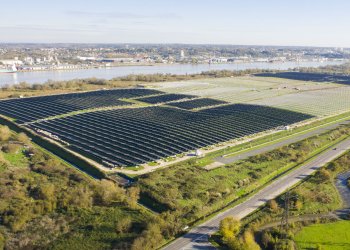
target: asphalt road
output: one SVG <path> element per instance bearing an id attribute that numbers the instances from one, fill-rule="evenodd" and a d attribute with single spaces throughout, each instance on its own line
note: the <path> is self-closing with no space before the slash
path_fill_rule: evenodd
<path id="1" fill-rule="evenodd" d="M 202 224 L 194 228 L 189 232 L 183 236 L 177 239 L 162 249 L 169 250 L 202 249 L 216 249 L 211 247 L 207 240 L 209 236 L 217 231 L 221 220 L 228 216 L 233 216 L 239 219 L 241 219 L 253 212 L 261 206 L 265 204 L 268 200 L 273 199 L 297 183 L 311 174 L 316 170 L 341 155 L 346 150 L 350 149 L 350 139 L 340 142 L 331 149 L 320 154 L 313 160 L 283 176 L 272 183 L 247 200 L 238 205 L 219 214 Z"/>
<path id="2" fill-rule="evenodd" d="M 229 164 L 239 160 L 245 159 L 250 157 L 256 155 L 271 151 L 278 148 L 294 143 L 319 134 L 324 133 L 330 130 L 337 128 L 339 125 L 344 124 L 349 124 L 350 120 L 345 120 L 347 121 L 343 121 L 332 124 L 327 126 L 327 125 L 311 131 L 304 134 L 298 135 L 285 140 L 280 141 L 272 144 L 265 147 L 255 149 L 242 153 L 240 153 L 231 157 L 219 157 L 215 158 L 215 162 L 219 162 L 225 164 Z"/>

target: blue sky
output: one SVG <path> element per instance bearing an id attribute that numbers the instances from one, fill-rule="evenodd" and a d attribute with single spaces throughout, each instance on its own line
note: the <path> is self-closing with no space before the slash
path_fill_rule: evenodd
<path id="1" fill-rule="evenodd" d="M 59 0 L 55 1 L 43 0 L 22 0 L 10 1 L 0 0 L 0 42 L 60 42 L 113 43 L 203 43 L 257 45 L 300 45 L 350 47 L 350 1 L 346 0 L 212 0 L 72 0 Z"/>

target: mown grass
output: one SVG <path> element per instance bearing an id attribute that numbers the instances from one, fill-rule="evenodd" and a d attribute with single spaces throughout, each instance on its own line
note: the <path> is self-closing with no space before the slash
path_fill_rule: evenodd
<path id="1" fill-rule="evenodd" d="M 306 227 L 301 230 L 295 237 L 295 241 L 300 249 L 311 249 L 334 250 L 339 250 L 350 249 L 350 221 L 339 221 L 339 222 L 323 224 L 317 224 Z"/>

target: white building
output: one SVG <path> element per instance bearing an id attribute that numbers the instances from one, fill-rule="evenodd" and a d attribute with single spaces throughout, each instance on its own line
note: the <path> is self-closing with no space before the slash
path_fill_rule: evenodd
<path id="1" fill-rule="evenodd" d="M 33 65 L 34 61 L 35 60 L 31 57 L 26 57 L 25 59 L 24 57 L 24 62 L 29 65 Z"/>
<path id="2" fill-rule="evenodd" d="M 180 53 L 180 58 L 183 59 L 185 58 L 185 54 L 184 50 L 181 50 Z"/>
<path id="3" fill-rule="evenodd" d="M 14 60 L 0 60 L 1 63 L 5 65 L 23 65 L 23 61 L 16 59 L 18 60 L 12 59 Z"/>

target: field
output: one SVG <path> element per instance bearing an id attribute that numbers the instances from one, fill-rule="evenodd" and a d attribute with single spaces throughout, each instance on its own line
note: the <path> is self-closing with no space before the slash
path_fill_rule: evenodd
<path id="1" fill-rule="evenodd" d="M 278 78 L 274 75 L 223 78 L 180 82 L 154 83 L 152 88 L 118 89 L 39 97 L 12 99 L 0 101 L 0 113 L 15 120 L 15 122 L 33 130 L 41 135 L 57 141 L 65 147 L 85 156 L 107 168 L 139 166 L 146 163 L 187 155 L 198 149 L 233 141 L 264 132 L 283 129 L 290 125 L 303 122 L 312 118 L 338 114 L 350 110 L 350 87 L 345 84 L 327 82 L 333 79 L 327 76 L 320 82 L 285 79 L 289 75 Z"/>
<path id="2" fill-rule="evenodd" d="M 350 230 L 349 232 L 350 225 L 350 221 L 342 221 L 338 222 L 325 224 L 318 224 L 310 226 L 305 228 L 295 236 L 295 241 L 300 249 L 317 249 L 318 246 L 325 250 L 339 250 L 350 249 Z"/>

